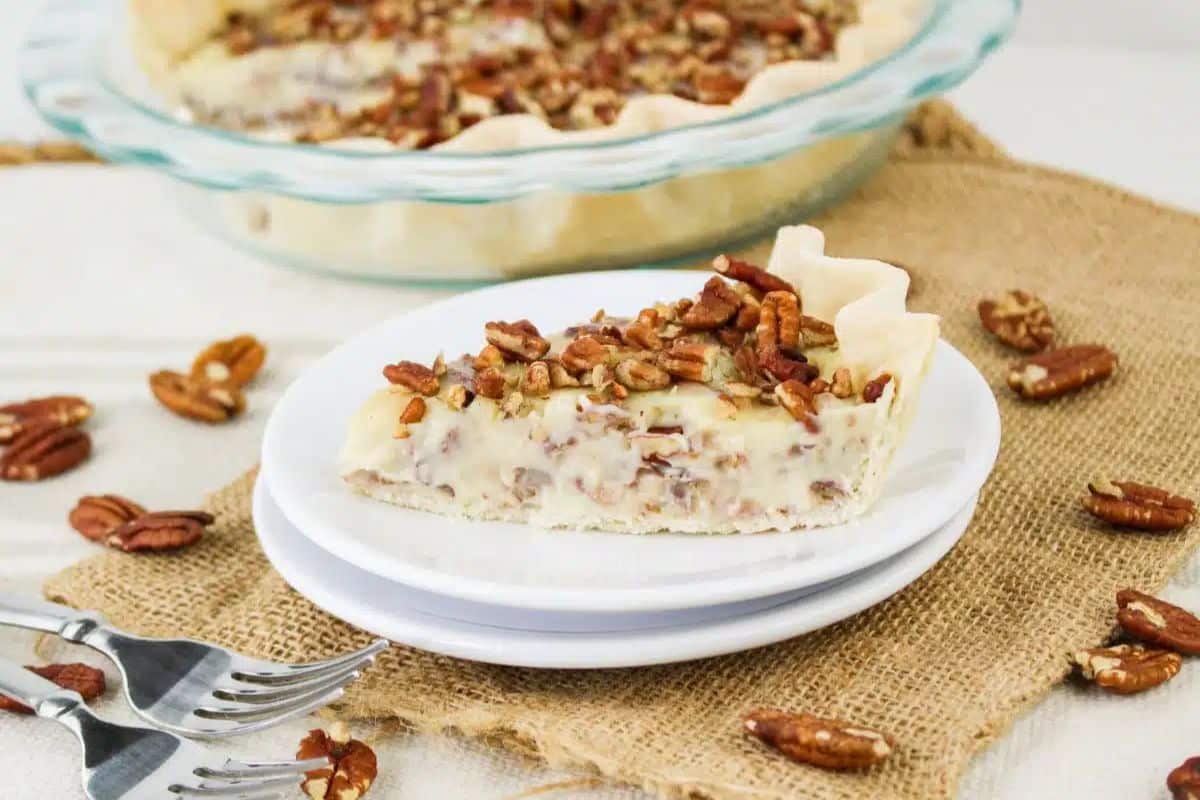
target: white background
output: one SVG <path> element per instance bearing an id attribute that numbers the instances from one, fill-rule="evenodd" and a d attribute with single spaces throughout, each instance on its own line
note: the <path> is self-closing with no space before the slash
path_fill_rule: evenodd
<path id="1" fill-rule="evenodd" d="M 95 551 L 65 527 L 65 511 L 81 493 L 123 492 L 156 507 L 188 506 L 253 463 L 267 408 L 303 365 L 348 335 L 380 319 L 439 296 L 439 292 L 328 282 L 253 261 L 200 234 L 177 216 L 154 176 L 110 167 L 50 166 L 0 170 L 0 401 L 66 390 L 88 395 L 101 409 L 90 426 L 98 452 L 88 465 L 61 479 L 35 485 L 0 485 L 0 588 L 35 593 L 43 576 Z M 1031 0 L 1013 40 L 951 97 L 965 113 L 1016 156 L 1099 177 L 1175 205 L 1200 211 L 1200 3 L 1190 0 L 1138 3 L 1116 0 Z M 961 798 L 1167 798 L 1162 779 L 1171 767 L 1200 751 L 1200 682 L 1193 664 L 1165 688 L 1134 698 L 1113 698 L 1071 686 L 1059 687 L 976 762 L 959 789 Z M 183 367 L 202 343 L 241 330 L 253 331 L 271 345 L 270 367 L 250 396 L 251 413 L 233 425 L 212 430 L 184 423 L 160 412 L 143 386 L 146 374 L 160 366 Z M 391 798 L 502 798 L 564 776 L 531 771 L 511 759 L 440 737 L 402 737 L 380 746 L 384 774 L 372 796 Z M 6 798 L 78 798 L 78 756 L 68 734 L 50 722 L 0 717 L 0 769 Z M 11 54 L 33 2 L 0 0 L 0 140 L 35 140 L 49 135 L 24 104 L 16 85 Z M 305 725 L 297 724 L 229 745 L 238 752 L 277 756 L 291 751 Z M 1200 609 L 1200 561 L 1178 576 L 1167 596 Z M 34 637 L 0 630 L 0 654 L 35 663 Z M 626 796 L 626 792 L 588 792 L 575 787 L 543 797 Z M 87 656 L 50 645 L 43 654 L 53 661 Z M 127 716 L 112 690 L 101 711 L 115 717 Z"/>

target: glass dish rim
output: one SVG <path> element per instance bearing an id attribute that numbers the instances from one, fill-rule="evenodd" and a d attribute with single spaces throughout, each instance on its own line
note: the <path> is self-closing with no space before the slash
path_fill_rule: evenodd
<path id="1" fill-rule="evenodd" d="M 1022 0 L 932 0 L 918 31 L 894 51 L 832 83 L 730 116 L 598 142 L 567 142 L 491 151 L 449 152 L 442 150 L 367 152 L 327 146 L 272 142 L 229 131 L 189 123 L 149 106 L 115 86 L 95 62 L 112 33 L 114 14 L 122 0 L 53 0 L 42 9 L 21 46 L 18 62 L 23 89 L 38 112 L 51 124 L 112 160 L 151 165 L 195 184 L 231 189 L 254 188 L 325 202 L 365 202 L 390 199 L 484 202 L 511 199 L 546 188 L 591 191 L 617 191 L 640 188 L 694 171 L 752 165 L 776 158 L 818 141 L 875 127 L 928 96 L 957 84 L 1009 35 Z M 56 80 L 75 81 L 95 94 L 103 112 L 155 132 L 149 143 L 133 144 L 107 138 L 90 125 L 87 110 L 71 114 L 44 104 L 41 91 Z M 357 170 L 370 186 L 358 191 L 313 178 L 311 170 L 323 167 Z M 38 22 L 51 22 L 55 19 L 102 19 L 100 25 L 64 25 L 61 36 L 38 35 Z M 244 158 L 255 155 L 291 161 L 288 165 L 231 167 L 218 153 Z M 924 63 L 925 50 L 953 42 L 961 49 L 949 64 Z M 835 102 L 864 86 L 883 90 L 883 95 L 848 104 Z M 816 110 L 803 125 L 785 118 L 805 107 Z M 46 49 L 60 58 L 49 67 L 40 62 Z M 473 179 L 461 192 L 440 184 Z M 181 147 L 204 145 L 179 159 Z M 390 177 L 366 174 L 382 165 Z M 624 156 L 623 169 L 614 170 L 614 158 Z M 827 100 L 829 108 L 813 108 Z M 481 173 L 463 172 L 478 166 Z M 971 19 L 971 10 L 984 12 Z"/>

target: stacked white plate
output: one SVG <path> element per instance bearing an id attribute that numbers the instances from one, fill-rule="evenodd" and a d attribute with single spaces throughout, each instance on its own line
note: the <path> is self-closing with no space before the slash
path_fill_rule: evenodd
<path id="1" fill-rule="evenodd" d="M 318 361 L 287 390 L 268 423 L 254 505 L 256 529 L 267 557 L 291 586 L 330 613 L 379 636 L 422 649 L 479 661 L 533 667 L 584 668 L 637 666 L 699 658 L 765 645 L 818 629 L 872 606 L 908 585 L 946 555 L 965 531 L 1000 444 L 999 416 L 989 386 L 969 362 L 946 342 L 939 343 L 917 416 L 879 501 L 864 516 L 844 525 L 814 530 L 734 536 L 630 535 L 592 531 L 556 531 L 515 524 L 463 521 L 392 506 L 351 493 L 338 476 L 337 459 L 348 421 L 361 402 L 381 385 L 380 368 L 401 358 L 429 362 L 442 350 L 451 355 L 478 350 L 487 320 L 531 318 L 545 331 L 560 329 L 604 307 L 611 314 L 631 316 L 653 300 L 694 294 L 708 277 L 702 273 L 643 271 L 578 275 L 507 284 L 455 297 L 374 327 Z"/>

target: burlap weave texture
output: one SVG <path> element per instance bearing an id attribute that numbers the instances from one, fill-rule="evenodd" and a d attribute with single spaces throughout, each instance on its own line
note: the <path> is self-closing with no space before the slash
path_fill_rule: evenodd
<path id="1" fill-rule="evenodd" d="M 684 664 L 631 670 L 557 671 L 506 668 L 472 663 L 394 647 L 347 698 L 347 713 L 401 716 L 421 728 L 454 728 L 510 745 L 557 763 L 582 766 L 675 798 L 949 798 L 971 755 L 1003 731 L 1019 711 L 1067 674 L 1066 652 L 1105 639 L 1112 631 L 1114 591 L 1124 585 L 1156 590 L 1200 541 L 1200 525 L 1170 536 L 1112 532 L 1085 517 L 1076 501 L 1088 480 L 1101 475 L 1154 482 L 1191 497 L 1200 493 L 1200 219 L 1079 178 L 996 159 L 916 152 L 892 162 L 851 200 L 818 220 L 834 254 L 875 256 L 902 263 L 917 276 L 911 306 L 943 315 L 944 336 L 978 366 L 996 390 L 1005 429 L 1000 458 L 967 534 L 950 555 L 910 587 L 878 606 L 822 631 L 759 650 Z M 122 626 L 153 635 L 186 635 L 217 641 L 254 655 L 285 660 L 316 659 L 363 643 L 369 636 L 333 619 L 290 590 L 265 562 L 255 542 L 249 512 L 251 475 L 209 499 L 218 519 L 210 537 L 193 549 L 168 556 L 101 555 L 57 575 L 46 585 L 47 596 L 102 611 Z M 1003 386 L 1004 367 L 1012 356 L 979 328 L 974 304 L 983 295 L 1018 286 L 1047 299 L 1064 342 L 1109 344 L 1122 358 L 1119 373 L 1107 383 L 1045 405 L 1020 402 Z M 740 734 L 740 713 L 761 704 L 850 718 L 892 732 L 901 748 L 883 767 L 864 774 L 834 774 L 792 764 Z"/>

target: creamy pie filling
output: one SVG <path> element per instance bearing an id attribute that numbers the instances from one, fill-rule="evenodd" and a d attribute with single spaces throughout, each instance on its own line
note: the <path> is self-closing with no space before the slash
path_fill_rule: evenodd
<path id="1" fill-rule="evenodd" d="M 713 263 L 717 273 L 697 297 L 649 306 L 632 319 L 598 316 L 557 336 L 545 337 L 527 320 L 487 323 L 485 349 L 444 365 L 440 358 L 430 367 L 405 360 L 383 369 L 390 386 L 375 393 L 354 417 L 341 460 L 341 472 L 354 490 L 404 506 L 473 518 L 526 521 L 549 527 L 597 528 L 640 533 L 664 530 L 721 533 L 785 529 L 838 523 L 863 512 L 877 497 L 888 462 L 902 439 L 937 338 L 937 318 L 904 311 L 906 274 L 882 262 L 824 257 L 822 236 L 811 227 L 781 230 L 769 271 L 722 256 Z"/>

